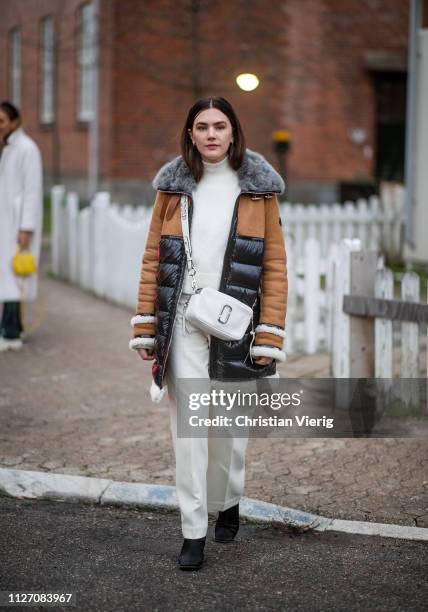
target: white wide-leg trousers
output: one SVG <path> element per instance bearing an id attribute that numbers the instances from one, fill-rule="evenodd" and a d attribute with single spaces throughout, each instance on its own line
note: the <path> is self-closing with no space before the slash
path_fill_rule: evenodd
<path id="1" fill-rule="evenodd" d="M 245 454 L 249 437 L 232 437 L 222 438 L 209 436 L 187 438 L 177 437 L 177 413 L 180 409 L 180 404 L 177 400 L 176 380 L 187 378 L 201 378 L 207 380 L 207 391 L 209 391 L 209 347 L 210 337 L 187 322 L 184 330 L 183 317 L 183 304 L 189 296 L 182 293 L 178 304 L 165 377 L 168 390 L 171 432 L 176 461 L 176 491 L 180 509 L 183 537 L 194 539 L 204 537 L 207 532 L 209 511 L 225 510 L 238 503 L 243 493 L 245 481 Z"/>

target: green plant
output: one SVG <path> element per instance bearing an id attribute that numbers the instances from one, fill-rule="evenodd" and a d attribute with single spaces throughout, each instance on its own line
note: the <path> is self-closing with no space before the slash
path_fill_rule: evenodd
<path id="1" fill-rule="evenodd" d="M 46 194 L 43 199 L 43 234 L 51 235 L 51 198 L 50 194 Z"/>

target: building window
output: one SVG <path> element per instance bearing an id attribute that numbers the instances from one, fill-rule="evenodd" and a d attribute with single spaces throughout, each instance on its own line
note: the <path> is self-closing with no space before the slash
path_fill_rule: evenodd
<path id="1" fill-rule="evenodd" d="M 20 108 L 21 100 L 21 33 L 19 29 L 15 28 L 10 33 L 10 96 L 14 105 Z"/>
<path id="2" fill-rule="evenodd" d="M 79 74 L 79 90 L 78 113 L 78 119 L 85 122 L 90 121 L 94 118 L 95 110 L 95 83 L 96 69 L 95 62 L 96 46 L 95 35 L 95 16 L 93 4 L 84 4 L 79 11 L 79 50 L 78 54 Z"/>
<path id="3" fill-rule="evenodd" d="M 423 0 L 422 5 L 422 26 L 420 26 L 424 29 L 428 29 L 428 0 Z"/>
<path id="4" fill-rule="evenodd" d="M 374 72 L 375 82 L 376 106 L 376 178 L 381 181 L 394 181 L 402 183 L 404 179 L 406 111 L 407 74 L 403 72 L 389 72 Z"/>
<path id="5" fill-rule="evenodd" d="M 55 63 L 54 40 L 54 25 L 52 17 L 47 17 L 42 20 L 42 28 L 41 32 L 42 42 L 41 65 L 41 96 L 40 119 L 43 124 L 51 124 L 54 120 L 54 77 Z"/>

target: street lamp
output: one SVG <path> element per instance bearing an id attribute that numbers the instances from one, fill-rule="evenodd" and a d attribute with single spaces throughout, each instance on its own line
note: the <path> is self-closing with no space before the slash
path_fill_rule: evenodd
<path id="1" fill-rule="evenodd" d="M 236 78 L 236 83 L 242 90 L 247 91 L 253 91 L 258 87 L 259 83 L 259 79 L 255 74 L 251 73 L 240 73 Z"/>

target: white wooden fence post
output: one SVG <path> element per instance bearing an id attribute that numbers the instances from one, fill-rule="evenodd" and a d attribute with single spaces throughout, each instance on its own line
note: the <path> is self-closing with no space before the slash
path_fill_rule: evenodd
<path id="1" fill-rule="evenodd" d="M 351 316 L 350 323 L 350 378 L 370 378 L 374 377 L 374 318 Z M 351 266 L 351 287 L 350 294 L 370 297 L 374 297 L 375 287 L 375 278 L 378 260 L 377 251 L 364 251 L 354 252 L 350 254 Z"/>
<path id="2" fill-rule="evenodd" d="M 402 380 L 401 391 L 401 400 L 411 411 L 413 407 L 418 408 L 420 400 L 418 385 L 410 380 L 404 380 L 418 378 L 419 374 L 419 323 L 415 322 L 403 321 L 401 324 L 401 351 L 400 376 Z M 401 287 L 401 299 L 405 301 L 414 302 L 418 302 L 420 298 L 420 280 L 418 275 L 414 272 L 408 272 L 403 275 Z"/>
<path id="3" fill-rule="evenodd" d="M 332 218 L 331 227 L 331 241 L 334 243 L 339 243 L 344 237 L 342 232 L 343 224 L 343 212 L 342 207 L 338 204 L 334 204 L 331 208 L 331 214 Z"/>
<path id="4" fill-rule="evenodd" d="M 402 321 L 401 326 L 401 336 L 402 340 L 401 353 L 400 376 L 403 378 L 417 378 L 419 374 L 419 324 L 415 322 Z M 414 302 L 418 302 L 420 297 L 420 285 L 419 276 L 414 272 L 407 272 L 403 275 L 401 287 L 401 299 L 405 301 Z"/>
<path id="5" fill-rule="evenodd" d="M 93 210 L 93 269 L 94 279 L 93 284 L 94 292 L 100 296 L 104 296 L 105 290 L 105 283 L 106 267 L 105 263 L 106 257 L 106 249 L 112 247 L 106 243 L 106 219 L 110 203 L 110 194 L 107 192 L 98 192 L 91 205 Z"/>
<path id="6" fill-rule="evenodd" d="M 286 324 L 286 350 L 287 354 L 292 354 L 295 350 L 297 314 L 297 278 L 296 267 L 297 257 L 295 241 L 287 225 L 285 231 L 285 244 L 287 255 L 288 294 Z"/>
<path id="7" fill-rule="evenodd" d="M 62 214 L 62 207 L 65 191 L 64 185 L 56 185 L 51 190 L 51 267 L 53 274 L 58 275 L 60 274 L 60 253 L 61 235 L 63 228 L 61 216 Z"/>
<path id="8" fill-rule="evenodd" d="M 78 240 L 79 246 L 78 275 L 80 284 L 86 289 L 92 289 L 92 271 L 93 265 L 92 256 L 93 248 L 92 239 L 93 231 L 92 233 L 93 211 L 90 205 L 88 206 L 79 213 L 78 220 Z"/>
<path id="9" fill-rule="evenodd" d="M 393 399 L 392 393 L 393 389 L 393 369 L 394 365 L 393 360 L 393 320 L 376 317 L 374 321 L 375 345 L 375 378 L 379 379 L 376 384 L 376 408 L 379 413 L 383 413 L 388 407 Z M 394 284 L 392 271 L 387 268 L 381 268 L 376 271 L 375 288 L 375 297 L 382 299 L 393 299 L 393 292 Z"/>
<path id="10" fill-rule="evenodd" d="M 330 211 L 331 207 L 324 204 L 319 207 L 320 222 L 319 220 L 319 233 L 318 237 L 320 241 L 321 255 L 323 259 L 328 257 L 329 248 L 330 244 L 329 239 L 329 230 L 331 222 L 330 217 Z"/>
<path id="11" fill-rule="evenodd" d="M 339 245 L 334 242 L 331 246 L 329 251 L 326 275 L 326 301 L 327 299 L 326 307 L 327 311 L 326 318 L 326 345 L 327 351 L 331 353 L 334 343 L 334 327 L 333 323 L 334 319 L 334 289 L 336 285 L 336 280 Z M 330 362 L 330 374 L 332 374 L 332 365 Z"/>
<path id="12" fill-rule="evenodd" d="M 345 239 L 340 243 L 337 255 L 335 281 L 333 303 L 333 325 L 334 333 L 332 341 L 333 346 L 332 357 L 332 368 L 333 376 L 337 378 L 349 378 L 351 373 L 350 352 L 350 316 L 343 312 L 343 295 L 351 293 L 351 252 L 360 250 L 361 244 L 358 239 Z"/>
<path id="13" fill-rule="evenodd" d="M 375 318 L 375 378 L 393 378 L 393 323 L 391 319 Z M 383 299 L 393 299 L 393 275 L 391 269 L 385 268 L 376 271 L 375 290 L 375 297 Z"/>
<path id="14" fill-rule="evenodd" d="M 320 320 L 320 298 L 319 294 L 320 274 L 319 266 L 320 264 L 320 242 L 316 239 L 310 236 L 305 242 L 305 258 L 304 281 L 304 311 L 305 321 L 304 325 L 305 331 L 305 352 L 308 354 L 314 354 L 318 348 L 318 335 Z"/>
<path id="15" fill-rule="evenodd" d="M 303 205 L 297 203 L 293 208 L 293 217 L 295 222 L 293 226 L 294 245 L 295 263 L 296 267 L 298 266 L 302 255 L 305 237 L 305 224 L 304 226 L 305 213 Z M 296 271 L 301 271 L 296 268 Z"/>
<path id="16" fill-rule="evenodd" d="M 78 214 L 79 203 L 77 193 L 71 192 L 67 194 L 66 204 L 67 224 L 68 235 L 67 239 L 68 251 L 68 264 L 67 277 L 70 282 L 75 283 L 77 282 L 78 274 L 78 236 L 77 232 Z"/>
<path id="17" fill-rule="evenodd" d="M 370 224 L 369 226 L 370 230 L 369 232 L 370 238 L 366 247 L 371 250 L 380 250 L 381 240 L 381 232 L 380 223 L 381 215 L 380 204 L 378 196 L 373 195 L 369 197 L 370 213 Z"/>

